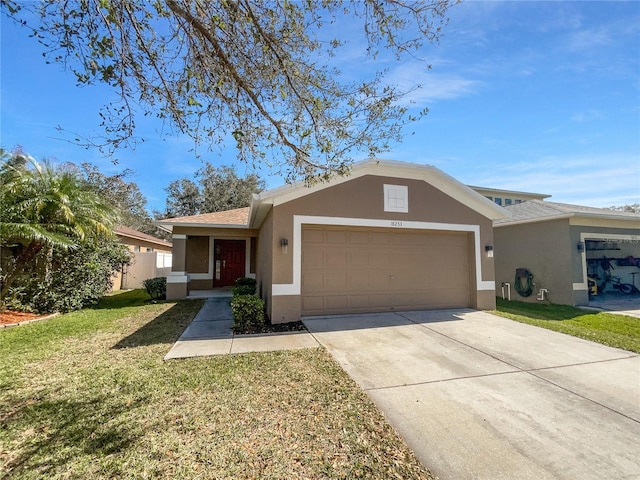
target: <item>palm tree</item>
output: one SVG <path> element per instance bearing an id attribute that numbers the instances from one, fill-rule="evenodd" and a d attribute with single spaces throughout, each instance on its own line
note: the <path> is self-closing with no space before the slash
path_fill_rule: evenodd
<path id="1" fill-rule="evenodd" d="M 3 162 L 0 168 L 0 245 L 4 251 L 4 270 L 0 279 L 0 301 L 4 297 L 10 287 L 26 270 L 41 252 L 54 248 L 73 249 L 85 240 L 102 235 L 110 236 L 117 219 L 116 211 L 99 196 L 72 170 L 54 166 L 47 162 L 41 164 L 21 153 L 7 154 L 2 152 Z"/>

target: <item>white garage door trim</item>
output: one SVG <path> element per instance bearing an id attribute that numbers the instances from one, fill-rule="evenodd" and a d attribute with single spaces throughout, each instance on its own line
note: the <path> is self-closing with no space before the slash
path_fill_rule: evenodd
<path id="1" fill-rule="evenodd" d="M 272 296 L 301 295 L 302 235 L 302 224 L 313 225 L 342 226 L 365 227 L 394 228 L 423 230 L 470 232 L 474 234 L 476 283 L 478 291 L 483 290 L 495 290 L 495 281 L 482 281 L 480 237 L 480 225 L 454 224 L 393 220 L 369 219 L 336 217 L 293 215 L 294 226 L 292 243 L 293 265 L 293 283 L 285 284 L 272 284 Z"/>

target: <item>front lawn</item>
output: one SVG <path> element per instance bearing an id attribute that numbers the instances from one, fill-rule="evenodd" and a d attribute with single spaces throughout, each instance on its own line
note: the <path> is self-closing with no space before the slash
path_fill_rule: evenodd
<path id="1" fill-rule="evenodd" d="M 509 301 L 497 298 L 497 309 L 494 313 L 518 321 L 561 332 L 615 347 L 635 352 L 640 354 L 640 318 L 603 312 L 595 312 L 564 305 L 543 304 Z"/>
<path id="2" fill-rule="evenodd" d="M 323 349 L 211 357 L 164 362 L 162 358 L 201 306 L 201 301 L 164 302 L 145 305 L 146 294 L 138 290 L 105 298 L 97 307 L 42 322 L 0 330 L 0 478 L 275 478 L 431 478 L 361 389 L 342 370 Z"/>

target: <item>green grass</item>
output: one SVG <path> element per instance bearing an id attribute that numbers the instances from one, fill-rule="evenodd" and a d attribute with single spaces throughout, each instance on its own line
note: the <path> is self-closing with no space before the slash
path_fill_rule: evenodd
<path id="1" fill-rule="evenodd" d="M 369 399 L 323 349 L 196 358 L 164 362 L 162 358 L 199 309 L 201 301 L 145 303 L 146 294 L 136 291 L 105 298 L 97 307 L 49 320 L 0 331 L 0 478 L 137 478 L 432 478 L 394 431 Z"/>
<path id="2" fill-rule="evenodd" d="M 640 318 L 603 312 L 594 312 L 565 305 L 543 304 L 509 301 L 497 298 L 497 309 L 494 313 L 521 322 L 557 331 L 622 349 L 640 353 Z"/>

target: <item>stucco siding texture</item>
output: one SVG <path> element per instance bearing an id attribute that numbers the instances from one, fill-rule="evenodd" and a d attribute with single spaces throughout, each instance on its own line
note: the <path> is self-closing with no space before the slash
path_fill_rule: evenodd
<path id="1" fill-rule="evenodd" d="M 209 269 L 209 260 L 210 252 L 209 237 L 203 236 L 189 236 L 187 239 L 187 244 L 186 249 L 187 253 L 186 260 L 186 270 L 190 273 L 207 273 Z"/>
<path id="2" fill-rule="evenodd" d="M 270 211 L 262 224 L 259 235 L 256 242 L 257 249 L 256 256 L 256 269 L 257 291 L 265 302 L 266 312 L 269 317 L 274 321 L 273 314 L 273 309 L 271 292 L 272 288 L 272 261 L 274 254 L 275 242 L 273 232 L 273 211 Z"/>
<path id="3" fill-rule="evenodd" d="M 500 296 L 502 282 L 511 283 L 511 299 L 537 303 L 536 297 L 540 289 L 549 289 L 548 300 L 553 303 L 564 304 L 574 304 L 573 284 L 575 276 L 574 254 L 575 244 L 571 243 L 570 228 L 568 218 L 551 221 L 521 224 L 496 228 L 494 232 L 495 252 L 496 294 Z M 528 297 L 522 297 L 514 288 L 516 268 L 525 268 L 533 274 L 534 292 Z"/>
<path id="4" fill-rule="evenodd" d="M 294 255 L 292 250 L 294 231 L 293 215 L 354 219 L 388 220 L 391 228 L 391 222 L 425 222 L 442 224 L 475 225 L 480 229 L 480 245 L 493 245 L 492 224 L 490 220 L 423 181 L 367 175 L 305 196 L 274 207 L 271 212 L 273 269 L 272 276 L 273 284 L 289 284 L 293 282 Z M 462 247 L 451 254 L 462 259 L 465 269 L 464 282 L 465 300 L 446 301 L 446 305 L 463 303 L 467 306 L 479 307 L 475 281 L 475 247 L 470 235 L 445 231 L 415 230 L 411 232 L 422 240 L 436 232 L 440 239 L 452 235 L 456 238 L 463 238 Z M 384 185 L 395 185 L 406 186 L 408 190 L 408 213 L 384 212 Z M 434 261 L 430 271 L 426 271 L 426 265 L 416 262 L 412 274 L 416 278 L 450 275 L 446 267 Z M 482 281 L 493 281 L 493 259 L 481 254 Z M 287 304 L 288 315 L 299 316 L 302 311 L 301 303 L 288 296 L 280 299 Z M 400 227 L 396 229 L 389 228 L 386 234 L 393 236 L 411 233 Z M 281 237 L 289 240 L 289 251 L 284 253 L 279 245 Z M 362 307 L 363 312 L 381 310 L 370 303 L 370 307 Z M 320 308 L 304 308 L 306 312 L 321 312 Z M 341 307 L 327 310 L 327 313 L 341 311 Z M 404 255 L 403 265 L 411 255 Z M 282 316 L 274 312 L 275 321 Z M 337 230 L 347 231 L 349 226 Z M 452 270 L 459 267 L 450 265 Z M 407 299 L 410 304 L 415 300 Z M 444 258 L 448 256 L 446 248 Z M 406 249 L 406 245 L 398 248 Z"/>

